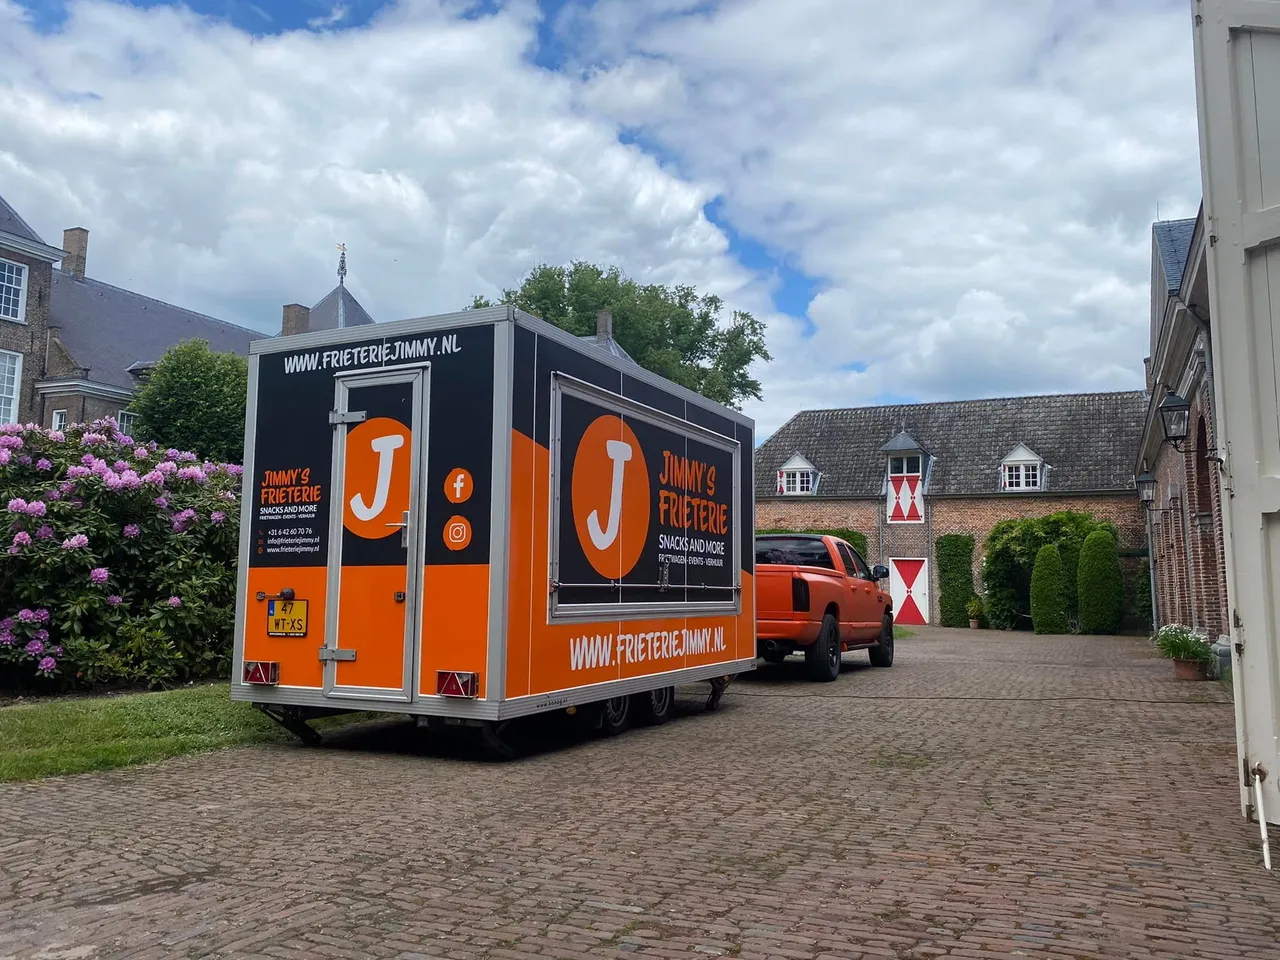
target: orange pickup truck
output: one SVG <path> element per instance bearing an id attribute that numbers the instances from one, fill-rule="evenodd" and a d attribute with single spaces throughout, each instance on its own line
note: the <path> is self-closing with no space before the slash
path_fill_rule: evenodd
<path id="1" fill-rule="evenodd" d="M 813 680 L 828 682 L 839 677 L 842 652 L 867 648 L 873 667 L 891 667 L 893 660 L 893 622 L 892 599 L 880 586 L 890 573 L 883 565 L 870 568 L 851 545 L 835 537 L 800 534 L 759 535 L 755 540 L 757 596 L 757 653 L 769 663 L 781 663 L 789 654 L 803 650 L 808 671 Z"/>

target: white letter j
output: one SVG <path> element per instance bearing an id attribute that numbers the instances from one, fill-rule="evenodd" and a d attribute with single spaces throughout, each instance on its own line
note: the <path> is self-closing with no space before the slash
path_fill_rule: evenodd
<path id="1" fill-rule="evenodd" d="M 392 472 L 394 451 L 403 446 L 404 438 L 398 434 L 375 438 L 371 443 L 372 450 L 379 454 L 379 461 L 377 479 L 372 506 L 366 506 L 362 493 L 358 493 L 349 500 L 352 511 L 359 520 L 366 522 L 373 520 L 384 510 L 387 502 Z"/>

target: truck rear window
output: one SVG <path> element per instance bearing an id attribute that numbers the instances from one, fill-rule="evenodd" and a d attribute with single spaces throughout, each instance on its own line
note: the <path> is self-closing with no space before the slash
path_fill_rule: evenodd
<path id="1" fill-rule="evenodd" d="M 770 538 L 756 541 L 756 563 L 807 566 L 834 569 L 835 566 L 828 549 L 823 541 L 803 538 Z"/>

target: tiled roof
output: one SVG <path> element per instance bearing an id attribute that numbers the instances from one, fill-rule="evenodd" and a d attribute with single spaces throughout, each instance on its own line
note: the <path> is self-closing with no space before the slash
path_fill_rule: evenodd
<path id="1" fill-rule="evenodd" d="M 1157 222 L 1152 226 L 1167 285 L 1167 293 L 1172 294 L 1179 292 L 1197 222 L 1196 218 Z"/>
<path id="2" fill-rule="evenodd" d="M 344 285 L 340 284 L 311 309 L 309 317 L 309 331 L 330 330 L 355 326 L 373 324 L 374 320 Z"/>
<path id="3" fill-rule="evenodd" d="M 184 340 L 199 338 L 207 340 L 213 350 L 248 354 L 249 342 L 270 336 L 87 278 L 77 279 L 54 268 L 50 304 L 50 322 L 62 326 L 58 337 L 80 366 L 89 368 L 88 380 L 132 389 L 137 382 L 127 369 L 133 364 L 157 362 L 168 349 Z"/>
<path id="4" fill-rule="evenodd" d="M 1050 468 L 1046 488 L 1051 492 L 1099 492 L 1132 489 L 1132 467 L 1145 422 L 1148 401 L 1143 391 L 1042 396 L 806 411 L 797 414 L 756 451 L 757 497 L 776 497 L 776 471 L 797 452 L 823 473 L 819 489 L 821 497 L 878 497 L 881 493 L 886 472 L 885 445 L 906 430 L 932 458 L 927 490 L 930 495 L 998 494 L 1000 463 L 1020 442 L 1038 453 Z"/>
<path id="5" fill-rule="evenodd" d="M 44 241 L 24 219 L 0 195 L 0 233 L 6 233 L 21 239 L 44 245 Z"/>

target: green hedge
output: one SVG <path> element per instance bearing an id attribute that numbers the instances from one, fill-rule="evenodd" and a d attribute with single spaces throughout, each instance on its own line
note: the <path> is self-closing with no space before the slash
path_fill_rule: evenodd
<path id="1" fill-rule="evenodd" d="M 1127 626 L 1144 633 L 1149 633 L 1153 626 L 1153 618 L 1151 588 L 1151 568 L 1149 558 L 1145 556 L 1129 561 L 1130 571 L 1126 578 L 1126 590 L 1127 594 L 1126 615 Z"/>
<path id="2" fill-rule="evenodd" d="M 1063 587 L 1063 566 L 1060 551 L 1055 544 L 1045 544 L 1037 553 L 1031 578 L 1030 597 L 1031 614 L 1034 632 L 1038 634 L 1062 634 L 1069 631 Z"/>
<path id="3" fill-rule="evenodd" d="M 868 550 L 867 536 L 855 530 L 842 528 L 836 529 L 811 529 L 797 530 L 775 529 L 760 529 L 755 532 L 759 534 L 777 534 L 796 533 L 832 536 L 844 540 L 853 546 L 862 558 L 870 564 L 872 562 L 867 558 Z"/>
<path id="4" fill-rule="evenodd" d="M 1124 585 L 1116 540 L 1107 530 L 1097 530 L 1089 534 L 1080 549 L 1078 570 L 1079 632 L 1086 634 L 1117 634 L 1122 627 Z"/>
<path id="5" fill-rule="evenodd" d="M 975 596 L 972 571 L 975 542 L 972 536 L 960 534 L 948 534 L 938 538 L 935 545 L 940 589 L 939 606 L 942 626 L 963 628 L 968 626 L 968 602 Z"/>

